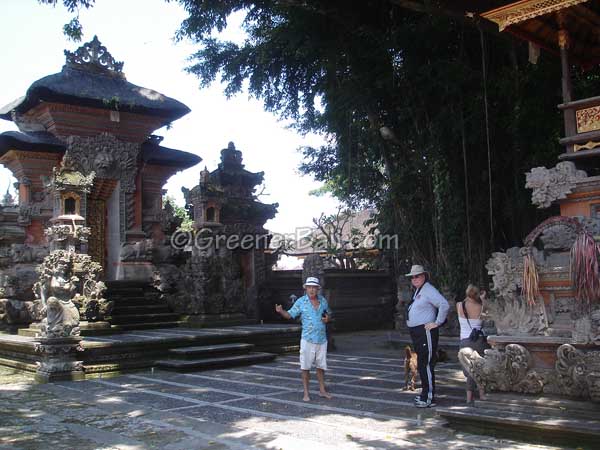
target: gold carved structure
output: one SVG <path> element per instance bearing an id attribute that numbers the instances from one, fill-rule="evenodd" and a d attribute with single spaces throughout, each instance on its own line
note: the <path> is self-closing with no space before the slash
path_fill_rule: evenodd
<path id="1" fill-rule="evenodd" d="M 481 16 L 489 20 L 498 24 L 500 32 L 508 27 L 528 20 L 586 2 L 588 0 L 524 0 L 481 14 Z"/>

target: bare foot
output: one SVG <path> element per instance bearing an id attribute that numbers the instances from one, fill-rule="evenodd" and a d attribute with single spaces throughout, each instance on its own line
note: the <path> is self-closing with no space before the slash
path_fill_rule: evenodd
<path id="1" fill-rule="evenodd" d="M 319 396 L 327 399 L 331 399 L 332 398 L 331 394 L 327 393 L 329 392 L 323 391 L 319 393 Z"/>
<path id="2" fill-rule="evenodd" d="M 308 394 L 305 394 L 303 397 L 303 401 L 305 402 L 309 402 L 311 400 Z"/>

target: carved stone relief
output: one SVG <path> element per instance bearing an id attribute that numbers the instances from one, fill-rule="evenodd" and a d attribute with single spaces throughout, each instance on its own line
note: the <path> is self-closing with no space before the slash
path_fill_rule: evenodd
<path id="1" fill-rule="evenodd" d="M 487 261 L 486 267 L 488 274 L 492 276 L 492 290 L 497 296 L 509 298 L 513 297 L 521 287 L 522 283 L 523 263 L 523 253 L 521 248 L 513 247 L 506 251 L 506 253 L 498 252 L 492 253 L 491 258 Z"/>
<path id="2" fill-rule="evenodd" d="M 526 174 L 526 188 L 533 189 L 532 196 L 532 203 L 540 208 L 547 208 L 556 200 L 566 198 L 567 194 L 571 193 L 576 183 L 581 180 L 587 178 L 587 174 L 583 171 L 576 169 L 575 164 L 569 161 L 558 163 L 553 169 L 547 169 L 543 167 L 534 168 Z"/>
<path id="3" fill-rule="evenodd" d="M 152 261 L 153 257 L 153 241 L 150 239 L 142 239 L 144 240 L 133 242 L 126 242 L 121 245 L 120 256 L 120 261 Z"/>
<path id="4" fill-rule="evenodd" d="M 95 172 L 97 178 L 110 179 L 116 179 L 120 181 L 120 193 L 121 233 L 124 241 L 124 233 L 133 226 L 135 218 L 135 199 L 137 167 L 137 162 L 141 147 L 139 143 L 123 142 L 110 133 L 103 133 L 94 137 L 70 136 L 67 140 L 67 150 L 65 157 L 69 158 L 74 169 L 87 174 Z"/>
<path id="5" fill-rule="evenodd" d="M 544 335 L 548 327 L 544 306 L 539 302 L 532 306 L 527 305 L 523 299 L 513 295 L 513 296 L 491 298 L 486 304 L 487 312 L 493 321 L 499 335 L 523 336 L 528 335 Z"/>
<path id="6" fill-rule="evenodd" d="M 573 340 L 577 343 L 588 344 L 592 344 L 600 346 L 600 307 L 596 307 L 590 311 L 581 315 L 574 322 L 574 327 L 572 333 Z"/>
<path id="7" fill-rule="evenodd" d="M 557 361 L 555 367 L 558 374 L 558 381 L 560 389 L 567 395 L 590 397 L 592 401 L 600 402 L 600 351 L 590 351 L 584 352 L 577 349 L 569 344 L 562 344 L 557 351 Z"/>
<path id="8" fill-rule="evenodd" d="M 474 379 L 478 385 L 488 390 L 521 392 L 522 393 L 542 393 L 544 386 L 544 378 L 532 368 L 531 356 L 526 348 L 518 344 L 508 344 L 504 350 L 491 349 L 485 350 L 485 356 L 480 355 L 470 348 L 464 348 L 459 351 L 458 358 L 462 366 Z"/>

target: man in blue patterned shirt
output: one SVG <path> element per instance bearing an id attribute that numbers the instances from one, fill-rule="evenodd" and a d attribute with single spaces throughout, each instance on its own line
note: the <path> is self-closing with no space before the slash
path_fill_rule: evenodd
<path id="1" fill-rule="evenodd" d="M 319 384 L 319 396 L 329 399 L 333 397 L 326 391 L 324 380 L 324 372 L 327 368 L 326 359 L 327 348 L 326 323 L 329 322 L 330 312 L 327 300 L 322 296 L 318 294 L 320 288 L 319 279 L 315 277 L 308 277 L 304 285 L 307 295 L 301 296 L 287 312 L 279 305 L 275 305 L 276 312 L 286 319 L 296 318 L 300 316 L 302 324 L 302 333 L 300 349 L 300 362 L 304 392 L 303 401 L 310 401 L 309 389 L 310 373 L 311 366 L 316 365 L 316 371 Z"/>

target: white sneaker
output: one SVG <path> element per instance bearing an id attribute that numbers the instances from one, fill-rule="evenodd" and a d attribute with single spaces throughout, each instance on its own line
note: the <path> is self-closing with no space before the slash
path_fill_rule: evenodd
<path id="1" fill-rule="evenodd" d="M 428 400 L 429 401 L 423 401 L 419 399 L 415 401 L 415 406 L 418 408 L 424 408 L 435 407 L 436 405 L 436 404 Z"/>

